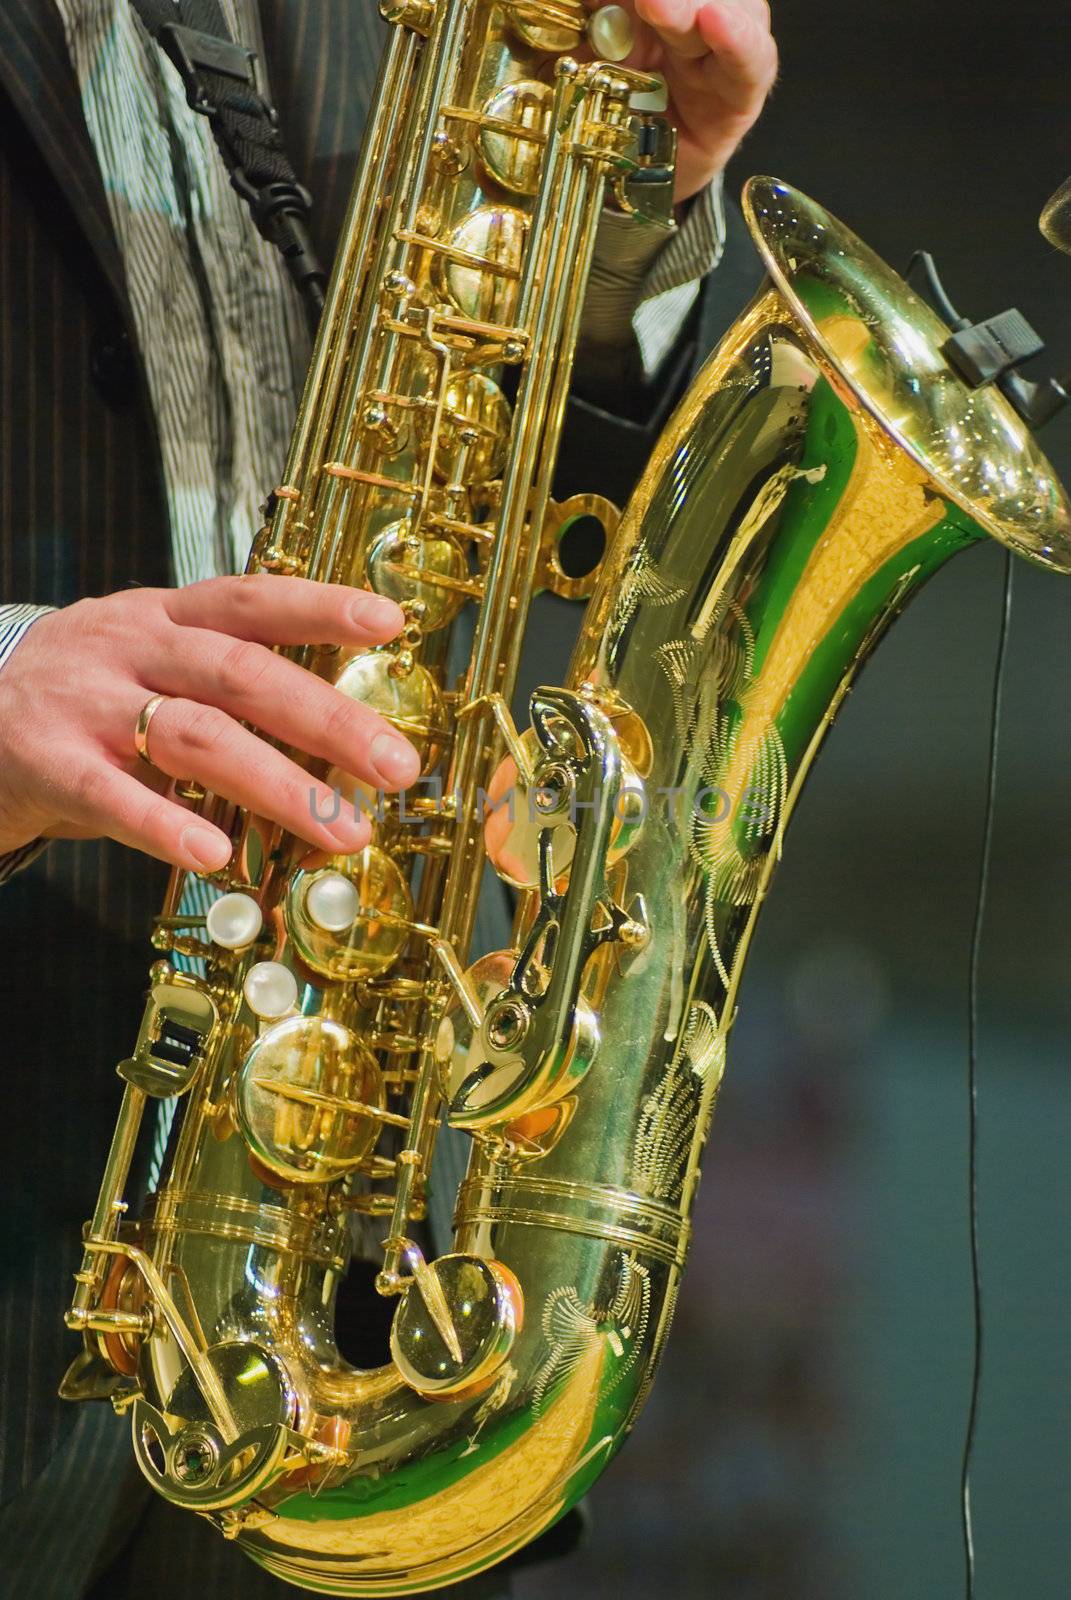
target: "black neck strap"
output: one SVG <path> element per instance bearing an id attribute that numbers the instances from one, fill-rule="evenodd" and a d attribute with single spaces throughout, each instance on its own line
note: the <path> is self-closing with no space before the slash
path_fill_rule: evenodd
<path id="1" fill-rule="evenodd" d="M 322 309 L 326 276 L 317 259 L 307 225 L 312 204 L 309 192 L 299 184 L 283 144 L 277 112 L 258 91 L 255 51 L 232 40 L 218 0 L 130 0 L 149 32 L 179 72 L 190 108 L 208 118 L 235 191 L 247 202 L 260 234 L 278 248 L 315 321 Z"/>

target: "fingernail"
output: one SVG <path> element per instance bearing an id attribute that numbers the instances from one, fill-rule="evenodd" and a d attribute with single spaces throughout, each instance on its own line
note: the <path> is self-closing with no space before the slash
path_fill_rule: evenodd
<path id="1" fill-rule="evenodd" d="M 352 602 L 350 612 L 352 620 L 360 626 L 369 626 L 383 631 L 390 629 L 392 634 L 398 633 L 405 624 L 405 616 L 399 604 L 387 597 L 365 592 Z"/>
<path id="2" fill-rule="evenodd" d="M 420 761 L 416 751 L 407 741 L 396 735 L 381 731 L 373 740 L 369 750 L 370 759 L 381 778 L 389 784 L 402 786 L 412 783 L 419 774 Z"/>
<path id="3" fill-rule="evenodd" d="M 367 819 L 353 813 L 341 816 L 325 830 L 348 851 L 361 850 L 367 842 L 370 829 Z"/>
<path id="4" fill-rule="evenodd" d="M 180 837 L 180 846 L 203 870 L 217 871 L 224 866 L 231 857 L 231 845 L 216 832 L 205 827 L 192 825 L 184 828 Z"/>

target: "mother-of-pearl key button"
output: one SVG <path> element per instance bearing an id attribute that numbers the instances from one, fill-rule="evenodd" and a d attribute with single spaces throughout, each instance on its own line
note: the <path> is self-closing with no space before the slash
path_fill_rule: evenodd
<path id="1" fill-rule="evenodd" d="M 256 901 L 247 894 L 235 892 L 223 895 L 211 905 L 206 916 L 206 929 L 213 942 L 225 949 L 241 949 L 250 944 L 259 936 L 263 923 L 262 911 Z"/>
<path id="2" fill-rule="evenodd" d="M 588 39 L 597 56 L 608 61 L 617 62 L 624 60 L 632 51 L 635 41 L 635 31 L 632 17 L 622 6 L 611 4 L 601 8 L 592 15 L 587 27 Z"/>
<path id="3" fill-rule="evenodd" d="M 309 919 L 321 930 L 329 932 L 342 932 L 352 926 L 360 909 L 360 898 L 356 886 L 341 873 L 329 872 L 317 877 L 312 881 L 306 895 L 305 906 Z"/>
<path id="4" fill-rule="evenodd" d="M 274 1020 L 284 1016 L 296 1006 L 298 995 L 297 981 L 290 969 L 278 962 L 260 962 L 251 967 L 246 976 L 243 988 L 244 997 L 251 1010 L 262 1019 Z"/>

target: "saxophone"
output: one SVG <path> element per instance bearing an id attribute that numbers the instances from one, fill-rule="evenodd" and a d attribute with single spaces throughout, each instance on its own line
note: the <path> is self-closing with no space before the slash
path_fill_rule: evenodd
<path id="1" fill-rule="evenodd" d="M 207 794 L 190 798 L 235 838 L 232 864 L 206 881 L 176 871 L 152 937 L 157 959 L 109 1155 L 67 1323 L 85 1339 L 61 1392 L 128 1412 L 137 1463 L 168 1501 L 209 1518 L 266 1570 L 299 1586 L 350 1596 L 418 1592 L 473 1575 L 520 1549 L 582 1497 L 633 1426 L 664 1348 L 689 1246 L 689 1220 L 749 943 L 801 785 L 854 675 L 889 622 L 947 557 L 989 535 L 1050 569 L 1071 571 L 1071 507 L 1024 424 L 994 390 L 970 391 L 941 355 L 949 330 L 863 244 L 818 205 L 774 179 L 752 179 L 743 204 L 768 280 L 678 406 L 624 515 L 592 496 L 556 504 L 550 488 L 598 215 L 607 198 L 652 227 L 670 221 L 673 137 L 652 106 L 657 81 L 602 59 L 580 64 L 588 13 L 576 0 L 387 0 L 390 40 L 284 480 L 271 496 L 250 569 L 367 585 L 402 602 L 408 623 L 391 646 L 353 653 L 302 647 L 292 657 L 390 718 L 422 751 L 426 781 L 402 798 L 360 797 L 377 819 L 368 849 L 332 858 Z M 509 709 L 530 601 L 540 588 L 591 599 L 566 685 L 535 692 L 523 731 Z M 335 1348 L 334 1302 L 356 1226 L 381 1249 L 373 1302 L 394 1308 L 380 1365 L 352 1367 Z M 435 1257 L 422 1226 L 436 1137 L 447 1126 L 472 1143 L 449 1253 Z M 484 862 L 518 891 L 511 948 L 470 957 Z M 595 512 L 609 535 L 601 567 L 585 581 L 565 574 L 559 545 L 572 522 Z M 161 1172 L 137 1218 L 125 1207 L 140 1130 L 171 1117 Z M 448 657 L 472 620 L 463 672 Z"/>

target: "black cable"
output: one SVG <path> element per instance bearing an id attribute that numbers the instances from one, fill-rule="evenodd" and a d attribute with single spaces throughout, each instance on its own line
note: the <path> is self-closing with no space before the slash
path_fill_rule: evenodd
<path id="1" fill-rule="evenodd" d="M 970 1256 L 972 1287 L 973 1343 L 972 1378 L 961 1470 L 961 1506 L 966 1600 L 975 1600 L 975 1560 L 971 1498 L 971 1475 L 980 1404 L 984 1354 L 984 1330 L 980 1246 L 978 1165 L 979 1136 L 978 1119 L 978 1015 L 980 959 L 988 897 L 997 786 L 1000 727 L 1013 592 L 1013 561 L 1010 551 L 1005 551 L 1002 609 L 993 680 L 987 785 L 979 881 L 970 951 L 968 1002 L 968 1181 Z"/>

